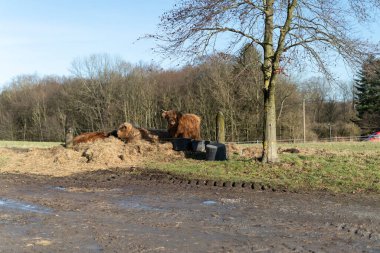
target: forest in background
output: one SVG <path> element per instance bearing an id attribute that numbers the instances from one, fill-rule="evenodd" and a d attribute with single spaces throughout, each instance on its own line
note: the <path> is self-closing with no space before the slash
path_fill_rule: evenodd
<path id="1" fill-rule="evenodd" d="M 63 141 L 67 127 L 73 127 L 76 134 L 91 131 L 111 131 L 126 121 L 145 128 L 164 129 L 167 125 L 161 118 L 160 109 L 171 109 L 198 114 L 202 119 L 202 139 L 215 139 L 215 118 L 218 111 L 222 111 L 225 117 L 227 141 L 240 142 L 261 140 L 263 129 L 262 121 L 263 113 L 262 71 L 258 53 L 252 46 L 245 46 L 237 56 L 222 53 L 200 58 L 194 63 L 175 70 L 166 70 L 154 65 L 132 65 L 121 59 L 107 55 L 94 55 L 73 61 L 71 68 L 72 75 L 68 77 L 47 76 L 41 77 L 33 75 L 16 77 L 0 94 L 0 140 L 56 141 Z M 303 139 L 303 99 L 306 103 L 306 140 L 310 141 L 337 136 L 355 136 L 373 131 L 371 128 L 362 130 L 352 121 L 357 116 L 354 107 L 354 93 L 352 84 L 339 84 L 335 90 L 321 78 L 311 78 L 305 81 L 292 80 L 283 73 L 276 88 L 277 132 L 279 140 Z"/>

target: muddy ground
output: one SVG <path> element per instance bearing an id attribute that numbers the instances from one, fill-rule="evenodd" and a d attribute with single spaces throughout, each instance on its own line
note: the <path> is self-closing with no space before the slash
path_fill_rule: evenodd
<path id="1" fill-rule="evenodd" d="M 137 169 L 112 169 L 71 174 L 67 176 L 54 177 L 47 175 L 24 175 L 6 172 L 0 173 L 0 252 L 208 252 L 380 252 L 380 195 L 333 195 L 326 193 L 290 193 L 250 187 L 227 187 L 206 185 L 184 180 L 173 180 L 169 176 L 151 175 L 136 176 L 132 173 Z"/>

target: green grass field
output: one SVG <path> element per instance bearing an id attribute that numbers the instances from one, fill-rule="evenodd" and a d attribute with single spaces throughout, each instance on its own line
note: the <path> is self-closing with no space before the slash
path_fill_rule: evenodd
<path id="1" fill-rule="evenodd" d="M 344 143 L 323 143 L 289 144 L 280 145 L 281 149 L 292 148 L 297 148 L 302 152 L 298 153 L 286 153 L 280 154 L 281 163 L 275 164 L 263 164 L 255 160 L 242 159 L 237 156 L 231 157 L 228 161 L 220 162 L 212 162 L 191 160 L 181 161 L 170 163 L 148 163 L 147 166 L 159 169 L 180 175 L 184 175 L 189 178 L 223 180 L 250 182 L 261 182 L 275 187 L 280 186 L 296 191 L 311 191 L 309 190 L 350 193 L 359 192 L 380 192 L 380 143 L 358 142 L 346 142 Z"/>
<path id="2" fill-rule="evenodd" d="M 62 143 L 56 142 L 38 142 L 20 141 L 0 141 L 0 148 L 42 148 L 50 148 L 56 146 L 58 146 Z"/>

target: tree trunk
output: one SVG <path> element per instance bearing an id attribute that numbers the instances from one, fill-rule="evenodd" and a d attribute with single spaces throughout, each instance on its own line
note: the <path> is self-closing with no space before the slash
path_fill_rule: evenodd
<path id="1" fill-rule="evenodd" d="M 273 33 L 274 29 L 273 22 L 274 0 L 267 0 L 265 10 L 265 19 L 264 42 L 264 61 L 262 67 L 264 78 L 264 86 L 263 90 L 264 94 L 264 108 L 263 131 L 263 145 L 262 162 L 266 163 L 271 162 L 278 162 L 279 158 L 277 152 L 276 129 L 275 95 L 276 73 L 279 63 L 279 55 L 275 55 L 273 44 Z"/>
<path id="2" fill-rule="evenodd" d="M 264 89 L 264 114 L 263 123 L 264 121 L 263 128 L 263 145 L 262 162 L 268 163 L 279 162 L 279 157 L 277 151 L 276 125 L 276 121 L 275 98 L 275 94 L 274 83 L 271 83 L 271 89 Z"/>
<path id="3" fill-rule="evenodd" d="M 218 143 L 225 143 L 225 118 L 222 112 L 220 110 L 217 114 L 216 121 L 216 139 Z"/>

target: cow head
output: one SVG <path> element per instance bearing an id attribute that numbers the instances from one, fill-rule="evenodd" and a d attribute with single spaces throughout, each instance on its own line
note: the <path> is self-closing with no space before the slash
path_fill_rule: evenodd
<path id="1" fill-rule="evenodd" d="M 127 139 L 128 137 L 131 133 L 133 128 L 132 124 L 131 124 L 127 122 L 126 122 L 122 124 L 121 124 L 118 129 L 117 132 L 117 137 L 121 139 Z"/>
<path id="2" fill-rule="evenodd" d="M 177 125 L 178 121 L 178 120 L 181 115 L 180 113 L 174 110 L 172 110 L 166 111 L 162 110 L 162 117 L 167 120 L 169 127 L 173 127 Z"/>

